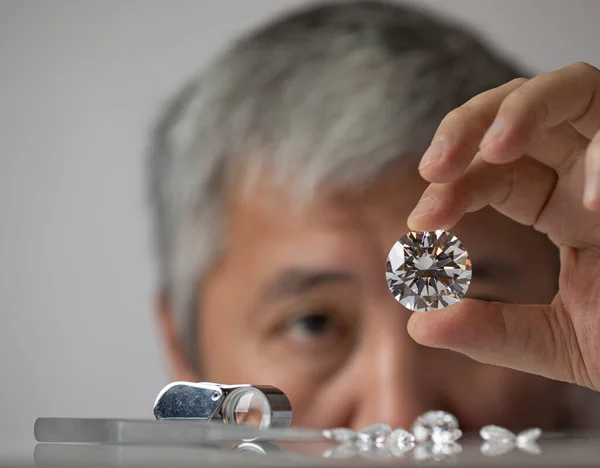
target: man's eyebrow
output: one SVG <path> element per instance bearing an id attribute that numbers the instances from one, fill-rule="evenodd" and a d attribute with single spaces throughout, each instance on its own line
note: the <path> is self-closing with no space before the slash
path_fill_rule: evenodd
<path id="1" fill-rule="evenodd" d="M 348 271 L 340 270 L 317 270 L 309 269 L 291 268 L 282 271 L 276 275 L 274 279 L 268 282 L 263 289 L 262 296 L 269 299 L 292 295 L 298 295 L 306 292 L 315 287 L 327 284 L 345 282 L 355 283 L 358 281 L 357 277 Z"/>
<path id="2" fill-rule="evenodd" d="M 519 281 L 522 277 L 522 272 L 517 267 L 510 263 L 500 259 L 483 259 L 485 260 L 473 261 L 472 266 L 472 274 L 474 279 L 483 280 L 499 280 L 506 279 Z"/>

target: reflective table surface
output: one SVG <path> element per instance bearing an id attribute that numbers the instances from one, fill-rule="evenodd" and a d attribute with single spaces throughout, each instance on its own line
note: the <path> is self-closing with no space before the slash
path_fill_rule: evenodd
<path id="1" fill-rule="evenodd" d="M 478 434 L 465 434 L 458 444 L 437 447 L 429 444 L 420 444 L 403 453 L 385 448 L 339 445 L 322 438 L 318 431 L 298 430 L 280 430 L 260 431 L 250 428 L 183 421 L 105 420 L 44 419 L 36 421 L 35 434 L 37 442 L 30 457 L 7 464 L 3 458 L 3 466 L 27 466 L 50 467 L 87 466 L 217 466 L 380 466 L 384 465 L 415 466 L 450 465 L 457 466 L 517 466 L 540 467 L 568 466 L 573 467 L 600 466 L 600 433 L 579 432 L 563 433 L 544 433 L 535 445 L 524 447 L 505 445 L 487 445 Z"/>

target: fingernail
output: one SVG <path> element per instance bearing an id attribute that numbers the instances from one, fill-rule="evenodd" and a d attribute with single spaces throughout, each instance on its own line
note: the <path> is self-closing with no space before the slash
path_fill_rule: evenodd
<path id="1" fill-rule="evenodd" d="M 485 134 L 480 144 L 480 147 L 486 146 L 496 140 L 501 136 L 503 132 L 505 127 L 505 121 L 501 118 L 496 118 Z"/>
<path id="2" fill-rule="evenodd" d="M 430 145 L 424 154 L 419 165 L 419 170 L 420 170 L 437 162 L 442 157 L 444 150 L 444 145 L 443 141 L 439 140 L 434 140 Z"/>
<path id="3" fill-rule="evenodd" d="M 419 218 L 426 215 L 432 211 L 434 207 L 436 200 L 429 197 L 425 197 L 420 200 L 414 209 L 409 216 L 409 219 L 414 219 Z"/>

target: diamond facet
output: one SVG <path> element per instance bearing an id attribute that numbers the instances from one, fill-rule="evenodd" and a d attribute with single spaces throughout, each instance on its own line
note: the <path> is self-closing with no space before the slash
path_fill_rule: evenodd
<path id="1" fill-rule="evenodd" d="M 411 231 L 394 244 L 389 253 L 386 265 L 386 277 L 389 289 L 397 300 L 404 306 L 413 311 L 422 312 L 440 309 L 457 302 L 464 296 L 469 286 L 472 274 L 470 257 L 457 237 L 444 230 L 427 232 Z"/>
<path id="2" fill-rule="evenodd" d="M 453 415 L 447 412 L 441 411 L 429 411 L 417 417 L 412 426 L 412 431 L 417 442 L 424 442 L 430 440 L 437 444 L 445 444 L 456 441 L 462 436 L 462 432 L 460 431 L 457 418 Z"/>
<path id="3" fill-rule="evenodd" d="M 507 442 L 514 442 L 516 437 L 513 432 L 505 428 L 495 425 L 489 425 L 483 427 L 480 431 L 480 435 L 483 439 L 487 441 L 500 442 L 506 443 Z"/>
<path id="4" fill-rule="evenodd" d="M 326 438 L 342 444 L 357 441 L 357 433 L 349 428 L 333 428 L 331 429 L 327 429 L 322 431 L 322 435 Z"/>
<path id="5" fill-rule="evenodd" d="M 357 433 L 359 441 L 363 444 L 370 445 L 375 445 L 379 446 L 383 445 L 388 437 L 392 432 L 390 425 L 378 423 L 366 427 Z"/>

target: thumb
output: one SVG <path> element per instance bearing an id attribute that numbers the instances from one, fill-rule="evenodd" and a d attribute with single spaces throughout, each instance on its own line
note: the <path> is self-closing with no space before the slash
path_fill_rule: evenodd
<path id="1" fill-rule="evenodd" d="M 463 299 L 459 303 L 438 311 L 426 313 L 413 313 L 408 323 L 408 330 L 412 338 L 422 345 L 453 350 L 466 355 L 479 362 L 498 365 L 569 382 L 575 382 L 572 349 L 577 342 L 570 318 L 564 309 L 548 305 L 521 305 L 487 302 L 470 299 Z"/>

